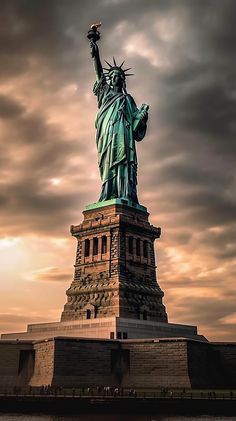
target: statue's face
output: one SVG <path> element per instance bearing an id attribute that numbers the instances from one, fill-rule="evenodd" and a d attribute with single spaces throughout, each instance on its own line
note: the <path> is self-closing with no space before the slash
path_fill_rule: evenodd
<path id="1" fill-rule="evenodd" d="M 122 87 L 124 82 L 124 78 L 122 73 L 118 70 L 114 70 L 112 73 L 111 78 L 110 78 L 112 86 L 115 87 Z"/>

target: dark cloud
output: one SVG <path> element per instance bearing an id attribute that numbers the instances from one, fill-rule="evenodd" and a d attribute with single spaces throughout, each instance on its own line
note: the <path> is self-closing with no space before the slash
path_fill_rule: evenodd
<path id="1" fill-rule="evenodd" d="M 14 118 L 21 114 L 24 110 L 24 107 L 16 101 L 3 95 L 0 95 L 0 118 Z"/>
<path id="2" fill-rule="evenodd" d="M 71 39 L 63 30 L 63 20 L 60 16 L 60 3 L 52 0 L 48 2 L 44 1 L 39 2 L 34 0 L 21 0 L 9 2 L 2 0 L 1 7 L 1 52 L 8 54 L 15 54 L 16 62 L 18 56 L 23 57 L 26 61 L 32 54 L 44 57 L 51 56 L 52 62 L 61 53 L 70 47 Z M 28 69 L 26 64 L 26 71 Z"/>
<path id="3" fill-rule="evenodd" d="M 85 146 L 74 139 L 68 141 L 62 130 L 55 125 L 47 124 L 44 114 L 32 113 L 25 115 L 21 115 L 21 109 L 16 102 L 4 98 L 5 114 L 12 117 L 10 128 L 4 134 L 2 153 L 2 168 L 11 175 L 6 179 L 2 178 L 2 186 L 0 196 L 0 209 L 4 223 L 1 229 L 3 236 L 12 229 L 15 233 L 38 231 L 42 233 L 51 233 L 60 235 L 60 230 L 65 224 L 69 226 L 79 206 L 83 207 L 83 203 L 91 201 L 89 197 L 92 186 L 87 181 L 86 176 L 81 171 L 83 164 L 82 162 L 80 169 L 76 168 L 77 174 L 72 174 L 74 178 L 67 188 L 56 190 L 51 188 L 50 180 L 57 176 L 71 178 L 67 173 L 68 169 L 67 161 L 83 152 Z M 80 186 L 79 191 L 74 194 L 73 184 Z M 57 225 L 51 223 L 57 219 Z"/>
<path id="4" fill-rule="evenodd" d="M 192 130 L 203 133 L 206 135 L 210 136 L 210 140 L 215 143 L 219 138 L 221 148 L 228 149 L 230 146 L 235 147 L 233 141 L 235 134 L 236 134 L 234 125 L 235 117 L 234 111 L 236 103 L 236 97 L 232 97 L 232 86 L 228 88 L 217 83 L 212 85 L 200 86 L 185 93 L 181 92 L 177 98 L 173 99 L 171 104 L 168 104 L 168 108 L 174 118 L 173 117 L 173 122 L 188 130 Z M 222 135 L 226 139 L 222 146 Z"/>
<path id="5" fill-rule="evenodd" d="M 178 300 L 176 307 L 180 313 L 184 311 L 185 315 L 184 317 L 185 323 L 194 324 L 198 323 L 198 324 L 203 326 L 207 324 L 216 330 L 222 328 L 222 319 L 235 313 L 235 292 L 231 299 L 225 300 L 223 295 L 222 298 L 208 297 L 194 297 L 194 292 L 193 295 L 189 295 L 182 299 Z M 232 334 L 234 326 L 231 326 Z"/>

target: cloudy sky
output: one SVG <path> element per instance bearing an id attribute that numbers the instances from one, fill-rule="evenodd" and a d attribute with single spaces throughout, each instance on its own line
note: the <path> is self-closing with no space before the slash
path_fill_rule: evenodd
<path id="1" fill-rule="evenodd" d="M 152 224 L 162 227 L 163 235 L 156 245 L 159 282 L 165 293 L 164 299 L 171 322 L 197 324 L 200 332 L 212 340 L 235 340 L 236 306 L 236 203 L 235 192 L 236 118 L 236 53 L 236 0 L 69 0 L 1 0 L 0 17 L 0 159 L 1 170 L 0 209 L 1 214 L 0 237 L 1 280 L 0 287 L 0 332 L 25 330 L 26 323 L 58 321 L 65 300 L 65 291 L 72 281 L 76 243 L 69 233 L 69 225 L 80 223 L 85 205 L 96 201 L 100 193 L 94 125 L 97 104 L 91 90 L 95 79 L 86 33 L 92 22 L 102 21 L 101 56 L 109 61 L 113 54 L 119 62 L 126 58 L 127 67 L 132 67 L 136 76 L 129 79 L 127 88 L 139 105 L 143 102 L 150 104 L 149 129 L 144 141 L 137 145 L 139 164 L 139 201 L 149 209 Z"/>

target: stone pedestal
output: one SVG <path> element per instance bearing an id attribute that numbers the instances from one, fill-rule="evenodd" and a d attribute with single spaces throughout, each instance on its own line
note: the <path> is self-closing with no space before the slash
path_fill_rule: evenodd
<path id="1" fill-rule="evenodd" d="M 77 248 L 74 279 L 70 287 L 67 291 L 67 302 L 62 313 L 60 322 L 34 324 L 27 327 L 27 331 L 1 335 L 2 340 L 41 340 L 61 336 L 82 338 L 115 339 L 176 338 L 182 337 L 206 341 L 204 337 L 198 335 L 196 326 L 191 326 L 168 323 L 167 316 L 162 300 L 164 295 L 157 282 L 154 246 L 154 241 L 160 237 L 161 230 L 151 225 L 148 220 L 149 215 L 146 208 L 123 199 L 115 199 L 106 202 L 102 202 L 87 206 L 84 212 L 84 221 L 79 225 L 71 226 L 71 233 L 77 240 Z"/>
<path id="2" fill-rule="evenodd" d="M 68 298 L 61 316 L 61 321 L 69 321 L 81 319 L 91 319 L 112 317 L 112 316 L 161 322 L 167 322 L 167 315 L 162 300 L 164 294 L 157 283 L 154 247 L 154 240 L 160 237 L 160 229 L 151 225 L 148 220 L 149 215 L 145 207 L 131 203 L 124 199 L 116 199 L 105 202 L 101 202 L 88 206 L 84 212 L 84 221 L 79 225 L 71 227 L 71 233 L 77 240 L 77 249 L 74 280 L 66 293 Z"/>

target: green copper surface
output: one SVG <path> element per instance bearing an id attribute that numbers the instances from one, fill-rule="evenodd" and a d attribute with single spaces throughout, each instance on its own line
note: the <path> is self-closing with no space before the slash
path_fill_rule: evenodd
<path id="1" fill-rule="evenodd" d="M 138 203 L 137 192 L 137 158 L 135 144 L 136 141 L 140 141 L 145 137 L 148 116 L 147 112 L 148 106 L 144 104 L 138 109 L 132 96 L 128 94 L 126 90 L 125 79 L 127 75 L 122 67 L 117 65 L 114 58 L 114 66 L 108 63 L 109 69 L 107 69 L 107 80 L 102 67 L 99 55 L 99 50 L 97 44 L 97 37 L 90 30 L 89 35 L 92 56 L 94 60 L 94 64 L 97 77 L 93 90 L 98 99 L 98 112 L 95 125 L 96 129 L 96 139 L 98 154 L 98 162 L 102 184 L 102 189 L 99 201 L 103 202 L 111 199 L 124 198 L 133 203 Z"/>
<path id="2" fill-rule="evenodd" d="M 124 198 L 115 198 L 117 199 L 112 199 L 103 201 L 95 202 L 97 203 L 90 204 L 85 207 L 85 210 L 93 210 L 101 208 L 106 206 L 113 205 L 123 205 L 131 207 L 134 209 L 144 212 L 147 212 L 147 208 L 137 203 Z"/>

